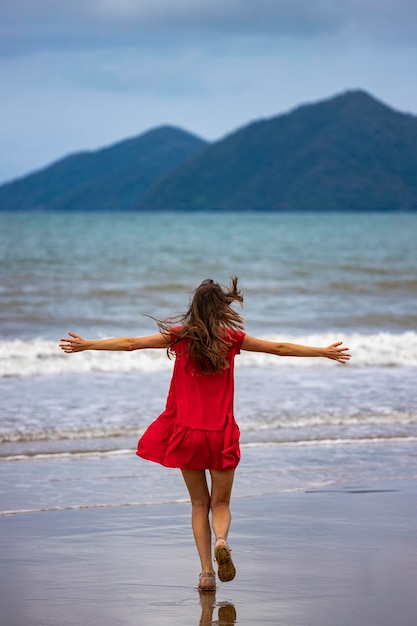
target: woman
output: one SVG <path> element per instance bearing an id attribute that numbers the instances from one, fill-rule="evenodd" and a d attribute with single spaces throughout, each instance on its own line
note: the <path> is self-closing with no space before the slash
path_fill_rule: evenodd
<path id="1" fill-rule="evenodd" d="M 165 466 L 180 468 L 190 496 L 192 507 L 192 529 L 201 564 L 198 587 L 200 591 L 213 591 L 217 587 L 212 563 L 212 529 L 215 537 L 214 556 L 218 566 L 218 577 L 223 583 L 235 578 L 235 569 L 227 539 L 231 522 L 230 501 L 235 470 L 240 460 L 239 431 L 233 412 L 234 378 L 234 358 L 241 350 L 274 354 L 278 356 L 325 357 L 345 364 L 351 357 L 340 341 L 322 349 L 295 344 L 270 342 L 244 334 L 242 317 L 231 307 L 234 302 L 243 303 L 243 298 L 237 286 L 238 278 L 233 276 L 230 288 L 224 288 L 210 279 L 203 281 L 195 291 L 188 310 L 181 318 L 158 321 L 160 332 L 152 336 L 133 338 L 128 337 L 102 340 L 86 340 L 73 333 L 69 333 L 70 338 L 62 338 L 60 348 L 67 353 L 89 350 L 135 350 L 151 348 L 164 348 L 176 358 L 165 410 L 148 428 L 138 442 L 137 455 Z M 207 481 L 206 471 L 210 472 L 211 486 Z"/>

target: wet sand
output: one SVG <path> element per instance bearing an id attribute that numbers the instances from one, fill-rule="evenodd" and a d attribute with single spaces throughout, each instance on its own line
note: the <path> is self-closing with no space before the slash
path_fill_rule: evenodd
<path id="1" fill-rule="evenodd" d="M 417 619 L 417 540 L 416 523 L 417 481 L 387 481 L 312 492 L 273 495 L 233 501 L 233 528 L 229 537 L 238 574 L 232 583 L 219 583 L 216 594 L 199 594 L 196 588 L 199 568 L 190 528 L 188 504 L 140 507 L 95 509 L 29 514 L 0 518 L 0 591 L 1 623 L 7 626 L 193 626 L 217 624 L 300 626 L 415 626 Z"/>

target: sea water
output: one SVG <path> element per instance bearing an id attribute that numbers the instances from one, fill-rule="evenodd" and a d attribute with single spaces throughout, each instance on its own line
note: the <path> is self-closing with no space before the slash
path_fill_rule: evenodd
<path id="1" fill-rule="evenodd" d="M 321 359 L 301 359 L 242 352 L 236 359 L 235 415 L 241 429 L 242 459 L 236 476 L 235 496 L 240 497 L 328 486 L 417 477 L 417 214 L 300 213 L 296 214 L 240 214 L 0 213 L 0 510 L 2 514 L 94 506 L 111 506 L 181 501 L 187 498 L 179 473 L 135 457 L 136 439 L 164 408 L 172 367 L 165 351 L 61 353 L 57 343 L 69 330 L 90 338 L 150 334 L 158 330 L 150 316 L 162 318 L 185 311 L 194 288 L 207 277 L 225 284 L 236 274 L 245 299 L 243 311 L 248 334 L 272 340 L 324 346 L 341 339 L 351 350 L 352 359 L 346 366 Z"/>

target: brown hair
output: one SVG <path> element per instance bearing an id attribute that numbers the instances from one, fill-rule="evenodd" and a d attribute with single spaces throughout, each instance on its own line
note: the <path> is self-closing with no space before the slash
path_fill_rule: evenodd
<path id="1" fill-rule="evenodd" d="M 225 334 L 223 329 L 242 329 L 244 325 L 243 318 L 230 306 L 236 301 L 243 305 L 243 297 L 237 286 L 238 279 L 235 275 L 231 280 L 231 284 L 228 289 L 210 279 L 206 279 L 196 289 L 187 312 L 181 316 L 164 320 L 156 320 L 161 332 L 171 332 L 175 321 L 183 327 L 174 330 L 175 338 L 170 348 L 183 339 L 189 339 L 188 352 L 189 361 L 197 365 L 199 370 L 204 374 L 217 373 L 229 367 L 227 356 L 228 349 L 232 345 Z"/>

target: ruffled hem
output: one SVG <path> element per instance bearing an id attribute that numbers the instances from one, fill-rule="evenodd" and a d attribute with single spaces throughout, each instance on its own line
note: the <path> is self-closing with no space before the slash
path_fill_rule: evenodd
<path id="1" fill-rule="evenodd" d="M 193 429 L 175 424 L 158 417 L 147 429 L 139 440 L 136 454 L 142 458 L 158 463 L 167 467 L 178 468 L 186 470 L 202 470 L 206 469 L 219 470 L 232 470 L 236 468 L 240 460 L 240 451 L 239 442 L 240 432 L 236 423 L 232 422 L 227 425 L 224 430 L 211 430 Z"/>

